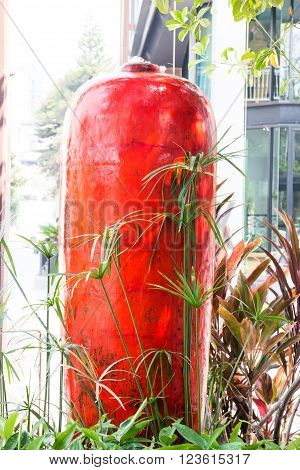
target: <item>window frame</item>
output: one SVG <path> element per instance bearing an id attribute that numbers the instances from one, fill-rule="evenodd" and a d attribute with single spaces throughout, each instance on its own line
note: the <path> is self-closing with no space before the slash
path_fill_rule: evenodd
<path id="1" fill-rule="evenodd" d="M 287 155 L 287 213 L 293 217 L 294 205 L 293 207 L 294 172 L 295 150 L 295 144 L 294 139 L 295 135 L 295 131 L 300 131 L 300 123 L 289 124 L 285 123 L 286 124 L 253 126 L 248 127 L 246 131 L 246 135 L 249 130 L 258 129 L 262 130 L 266 128 L 270 129 L 269 147 L 268 170 L 268 190 L 267 221 L 272 224 L 273 205 L 272 200 L 274 176 L 274 130 L 277 129 L 283 128 L 287 129 L 287 140 L 288 138 L 287 147 L 288 148 Z M 244 225 L 245 239 L 247 235 L 247 208 L 246 204 L 247 186 L 245 183 L 245 190 L 244 194 L 245 200 Z M 268 238 L 272 238 L 272 231 L 268 226 L 267 233 Z M 247 162 L 246 164 L 246 179 L 247 177 Z M 247 160 L 248 156 L 246 156 Z"/>

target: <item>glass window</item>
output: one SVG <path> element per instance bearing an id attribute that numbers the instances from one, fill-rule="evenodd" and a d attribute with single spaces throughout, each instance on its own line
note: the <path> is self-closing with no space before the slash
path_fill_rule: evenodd
<path id="1" fill-rule="evenodd" d="M 274 131 L 273 158 L 273 174 L 272 197 L 272 224 L 280 228 L 284 229 L 284 224 L 281 228 L 280 220 L 276 211 L 278 209 L 287 211 L 287 182 L 288 160 L 288 128 L 276 128 Z"/>
<path id="2" fill-rule="evenodd" d="M 204 69 L 207 65 L 211 63 L 212 55 L 212 51 L 211 40 L 207 48 L 206 52 L 206 56 L 207 60 L 201 62 L 196 65 L 195 76 L 195 82 L 204 93 L 209 99 L 211 96 L 211 80 L 207 74 Z M 210 10 L 203 16 L 210 20 L 210 26 L 205 30 L 205 34 L 208 34 L 211 38 L 212 32 L 212 18 Z"/>
<path id="3" fill-rule="evenodd" d="M 300 130 L 295 130 L 293 134 L 294 140 L 293 146 L 294 148 L 294 154 L 293 175 L 293 218 L 296 224 L 297 230 L 300 233 Z"/>
<path id="4" fill-rule="evenodd" d="M 247 131 L 247 152 L 246 175 L 246 238 L 255 237 L 259 235 L 266 234 L 266 229 L 264 222 L 268 214 L 269 175 L 269 159 L 270 137 L 270 129 L 251 129 Z"/>
<path id="5" fill-rule="evenodd" d="M 140 11 L 141 10 L 142 0 L 131 0 L 131 4 L 130 5 L 131 9 L 130 13 L 131 17 L 131 22 L 135 25 L 137 24 Z"/>
<path id="6" fill-rule="evenodd" d="M 293 10 L 293 19 L 294 23 L 298 22 L 300 19 L 300 0 L 294 0 L 294 2 L 290 1 L 286 1 L 284 5 L 281 10 L 277 9 L 277 16 L 280 17 L 281 21 L 283 22 L 287 22 L 291 20 L 291 13 L 292 11 L 291 6 L 292 2 L 294 5 Z"/>
<path id="7" fill-rule="evenodd" d="M 300 233 L 300 129 L 294 129 L 282 127 L 272 129 L 247 129 L 247 152 L 246 175 L 245 228 L 245 238 L 252 238 L 262 235 L 270 235 L 263 221 L 268 220 L 281 231 L 285 233 L 285 227 L 276 210 L 282 210 L 291 214 L 296 224 L 297 229 Z M 273 147 L 272 156 L 270 153 Z M 271 140 L 273 137 L 273 146 Z"/>
<path id="8" fill-rule="evenodd" d="M 273 69 L 274 79 L 273 99 L 287 99 L 289 100 L 300 99 L 300 85 L 297 73 L 293 65 L 299 70 L 300 64 L 300 31 L 297 24 L 300 17 L 300 0 L 286 1 L 282 9 L 268 9 L 254 20 L 249 23 L 249 32 L 248 36 L 249 42 L 249 47 L 255 52 L 263 48 L 270 47 L 271 40 L 271 36 L 273 36 L 274 41 L 281 37 L 283 38 L 283 46 L 285 53 L 285 57 L 280 56 L 280 67 Z M 262 76 L 254 79 L 254 85 L 248 88 L 248 99 L 257 101 L 271 98 L 271 94 L 269 89 L 270 71 L 271 69 L 268 67 L 262 72 Z M 286 28 L 290 23 L 294 23 L 294 28 L 289 28 L 286 32 Z M 273 20 L 275 21 L 273 31 L 272 26 Z"/>
<path id="9" fill-rule="evenodd" d="M 259 15 L 258 19 L 261 25 L 261 26 L 254 20 L 249 23 L 249 48 L 255 52 L 263 48 L 269 47 L 270 43 L 270 39 L 264 30 L 270 35 L 271 15 L 269 8 L 263 14 Z"/>
<path id="10" fill-rule="evenodd" d="M 280 68 L 278 71 L 280 78 L 280 85 L 282 85 L 286 80 L 291 79 L 284 91 L 282 98 L 289 99 L 291 100 L 300 98 L 300 86 L 297 73 L 291 64 L 294 64 L 298 69 L 300 64 L 300 31 L 296 24 L 299 20 L 300 16 L 300 1 L 296 0 L 294 4 L 293 16 L 291 16 L 291 11 L 290 2 L 286 2 L 281 11 L 277 8 L 276 13 L 276 37 L 284 36 L 284 40 L 283 44 L 286 57 L 281 56 L 280 61 Z M 294 27 L 289 29 L 285 35 L 284 33 L 286 26 L 292 22 L 294 23 Z"/>
<path id="11" fill-rule="evenodd" d="M 130 5 L 130 16 L 129 33 L 129 37 L 131 46 L 134 40 L 135 30 L 138 22 L 142 4 L 142 0 L 131 0 Z"/>

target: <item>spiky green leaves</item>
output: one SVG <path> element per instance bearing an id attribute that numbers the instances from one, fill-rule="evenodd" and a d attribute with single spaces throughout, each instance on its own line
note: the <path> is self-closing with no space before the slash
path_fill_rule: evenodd
<path id="1" fill-rule="evenodd" d="M 161 272 L 160 274 L 167 282 L 165 286 L 160 285 L 156 284 L 149 284 L 155 289 L 167 292 L 175 296 L 180 298 L 190 304 L 193 308 L 198 309 L 212 296 L 213 290 L 205 291 L 202 284 L 198 283 L 197 277 L 194 268 L 192 267 L 190 279 L 186 279 L 185 275 L 178 271 L 175 267 L 175 272 L 177 279 L 175 282 Z"/>

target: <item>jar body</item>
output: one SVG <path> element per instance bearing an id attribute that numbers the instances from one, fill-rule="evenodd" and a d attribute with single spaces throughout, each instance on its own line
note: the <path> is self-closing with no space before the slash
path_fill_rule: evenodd
<path id="1" fill-rule="evenodd" d="M 149 224 L 151 217 L 165 210 L 161 184 L 143 187 L 142 179 L 152 171 L 169 164 L 183 155 L 183 149 L 194 154 L 201 151 L 207 152 L 215 142 L 215 123 L 209 103 L 197 87 L 186 80 L 151 71 L 128 70 L 115 76 L 90 82 L 78 92 L 71 112 L 66 120 L 62 164 L 60 244 L 60 269 L 67 273 L 66 296 L 67 313 L 66 318 L 67 335 L 70 342 L 84 348 L 90 356 L 93 370 L 89 379 L 70 368 L 67 373 L 67 386 L 73 414 L 80 417 L 87 426 L 98 421 L 100 402 L 102 409 L 118 422 L 133 414 L 141 400 L 141 392 L 132 373 L 131 361 L 137 366 L 143 396 L 154 394 L 165 396 L 164 400 L 169 416 L 182 417 L 184 410 L 183 385 L 183 307 L 181 299 L 161 290 L 153 290 L 149 284 L 165 284 L 160 272 L 174 280 L 174 266 L 181 268 L 183 264 L 183 241 L 169 221 Z M 72 275 L 87 272 L 96 267 L 101 255 L 97 246 L 91 258 L 92 245 L 82 235 L 102 233 L 106 227 L 127 216 L 130 212 L 132 222 L 124 225 L 120 245 L 120 265 L 116 267 L 113 259 L 111 269 L 102 279 L 82 279 L 75 288 Z M 196 223 L 197 251 L 197 271 L 204 288 L 211 288 L 213 279 L 214 240 L 205 218 L 199 218 Z M 202 382 L 201 393 L 205 398 L 210 335 L 211 303 L 206 302 L 199 317 L 199 349 L 201 357 Z M 149 365 L 157 350 L 171 353 L 162 358 L 163 375 L 156 374 L 153 390 L 147 378 L 144 365 Z M 211 174 L 202 176 L 198 194 L 199 200 L 213 200 L 215 193 L 215 178 Z M 104 373 L 104 388 L 94 382 Z M 192 345 L 191 363 L 196 363 L 195 345 Z M 82 364 L 74 358 L 73 367 L 82 371 Z M 110 393 L 109 388 L 118 396 L 124 407 Z M 193 407 L 195 388 L 192 382 L 191 388 Z M 149 358 L 143 362 L 143 355 Z M 191 380 L 196 381 L 192 373 Z"/>

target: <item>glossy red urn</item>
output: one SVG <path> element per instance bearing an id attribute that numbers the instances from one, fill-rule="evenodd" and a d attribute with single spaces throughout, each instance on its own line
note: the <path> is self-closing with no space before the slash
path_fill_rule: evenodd
<path id="1" fill-rule="evenodd" d="M 143 187 L 143 178 L 154 170 L 183 158 L 184 152 L 208 152 L 215 142 L 215 124 L 210 104 L 198 87 L 186 80 L 163 73 L 158 66 L 148 63 L 126 64 L 119 74 L 92 80 L 79 89 L 66 118 L 62 160 L 60 238 L 60 269 L 67 274 L 65 298 L 66 310 L 66 336 L 70 344 L 70 362 L 66 379 L 68 394 L 73 415 L 80 418 L 88 426 L 98 421 L 99 412 L 106 412 L 117 423 L 134 413 L 144 397 L 171 417 L 182 417 L 184 412 L 183 359 L 183 307 L 181 299 L 161 290 L 155 290 L 150 284 L 164 285 L 162 274 L 174 280 L 174 267 L 181 268 L 183 261 L 183 242 L 180 234 L 175 235 L 170 221 L 158 217 L 165 209 L 166 191 L 161 188 L 168 185 L 168 180 L 153 179 L 152 183 Z M 200 217 L 196 222 L 197 254 L 196 271 L 204 288 L 211 288 L 213 280 L 214 239 L 205 219 Z M 206 383 L 210 337 L 211 305 L 208 300 L 200 312 L 199 348 L 201 371 L 201 391 L 203 402 L 206 395 Z M 94 238 L 121 220 L 118 244 L 119 257 L 114 254 L 110 259 L 110 265 L 103 277 L 95 275 L 104 251 L 110 249 L 102 238 Z M 212 201 L 215 194 L 214 167 L 202 176 L 198 191 L 199 201 L 206 200 Z M 195 380 L 196 348 L 192 343 L 191 362 L 191 397 L 194 413 L 197 405 Z M 76 347 L 82 351 L 81 355 L 76 354 Z"/>

